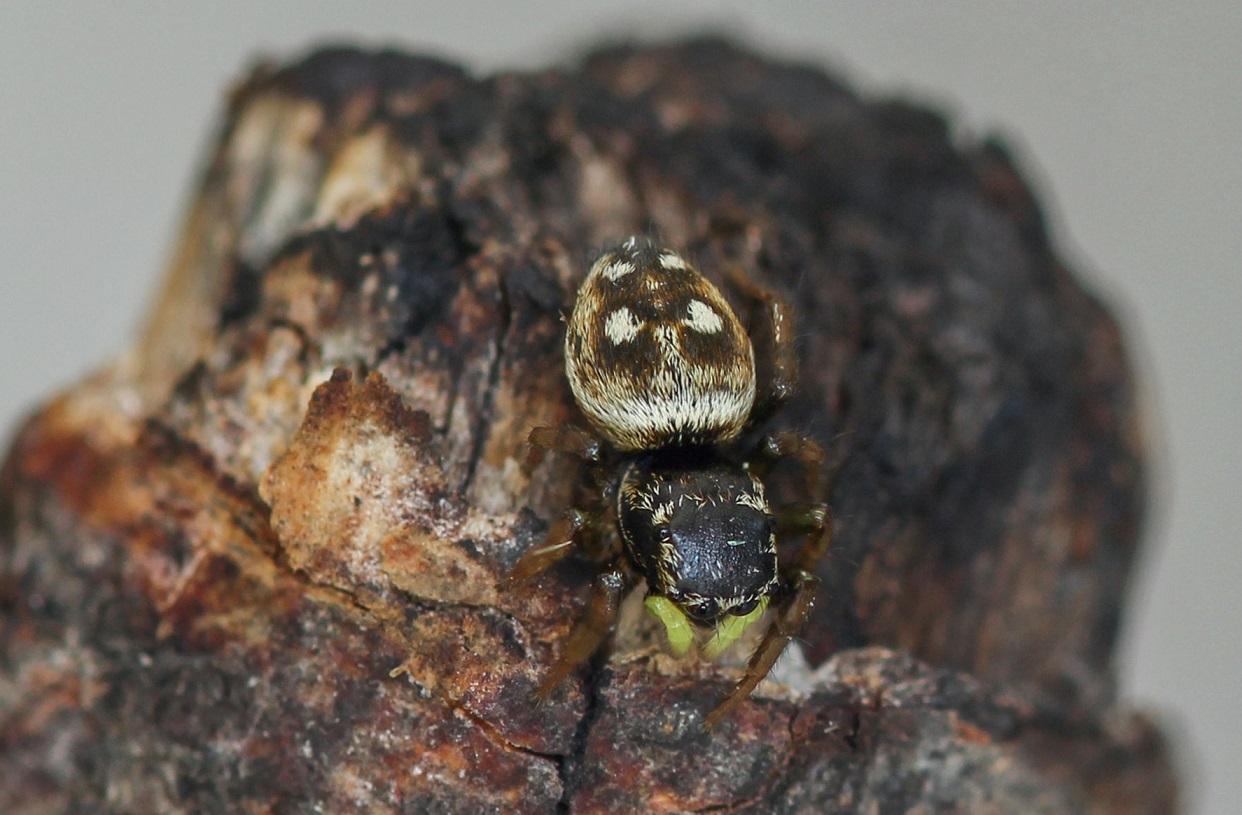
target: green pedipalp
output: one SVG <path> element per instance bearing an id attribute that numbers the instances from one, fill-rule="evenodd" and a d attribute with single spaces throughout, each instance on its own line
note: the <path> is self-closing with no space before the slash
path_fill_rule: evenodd
<path id="1" fill-rule="evenodd" d="M 650 613 L 662 622 L 665 627 L 671 649 L 679 656 L 687 653 L 694 644 L 694 630 L 688 618 L 672 601 L 665 597 L 657 595 L 650 595 L 644 600 L 644 605 Z"/>
<path id="2" fill-rule="evenodd" d="M 730 646 L 755 622 L 762 616 L 768 607 L 769 597 L 762 597 L 754 610 L 742 616 L 727 616 L 724 621 L 717 626 L 710 638 L 703 648 L 704 655 L 709 659 L 716 659 Z"/>

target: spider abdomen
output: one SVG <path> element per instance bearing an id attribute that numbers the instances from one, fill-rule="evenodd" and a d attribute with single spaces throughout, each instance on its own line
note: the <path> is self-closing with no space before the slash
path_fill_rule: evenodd
<path id="1" fill-rule="evenodd" d="M 754 351 L 745 330 L 720 291 L 675 252 L 634 236 L 596 261 L 580 289 L 566 330 L 566 373 L 577 403 L 592 424 L 618 449 L 628 451 L 724 442 L 736 437 L 746 425 L 755 400 Z"/>

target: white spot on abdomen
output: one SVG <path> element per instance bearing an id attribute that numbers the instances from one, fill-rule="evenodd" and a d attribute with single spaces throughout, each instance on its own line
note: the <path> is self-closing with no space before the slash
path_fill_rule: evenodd
<path id="1" fill-rule="evenodd" d="M 683 270 L 687 268 L 685 260 L 678 254 L 671 252 L 666 252 L 660 255 L 660 263 L 663 268 L 667 270 Z"/>
<path id="2" fill-rule="evenodd" d="M 700 333 L 707 334 L 718 333 L 722 328 L 723 324 L 721 316 L 707 304 L 699 300 L 692 300 L 689 305 L 689 316 L 681 322 L 686 326 Z"/>
<path id="3" fill-rule="evenodd" d="M 632 262 L 623 260 L 617 260 L 604 267 L 599 273 L 608 280 L 614 282 L 623 277 L 636 271 L 636 267 Z"/>
<path id="4" fill-rule="evenodd" d="M 628 307 L 622 306 L 608 315 L 605 322 L 605 335 L 615 344 L 620 344 L 633 340 L 641 329 L 644 324 L 635 317 Z"/>

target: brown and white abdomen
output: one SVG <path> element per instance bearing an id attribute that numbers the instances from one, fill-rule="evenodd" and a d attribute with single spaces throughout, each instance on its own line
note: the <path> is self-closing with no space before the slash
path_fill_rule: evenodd
<path id="1" fill-rule="evenodd" d="M 566 335 L 566 374 L 578 405 L 598 431 L 620 450 L 656 449 L 669 446 L 719 443 L 736 437 L 745 426 L 755 399 L 754 355 L 750 339 L 721 293 L 678 254 L 642 238 L 633 237 L 602 256 L 594 265 L 579 290 Z"/>

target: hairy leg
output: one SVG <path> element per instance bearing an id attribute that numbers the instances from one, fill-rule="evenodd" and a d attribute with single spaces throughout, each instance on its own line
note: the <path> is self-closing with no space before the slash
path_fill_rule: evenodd
<path id="1" fill-rule="evenodd" d="M 730 283 L 748 299 L 758 306 L 758 312 L 769 334 L 771 370 L 771 378 L 756 397 L 755 407 L 750 418 L 750 425 L 756 426 L 768 418 L 778 408 L 791 397 L 797 388 L 798 371 L 791 306 L 784 296 L 757 283 L 738 267 L 732 267 L 727 274 Z"/>
<path id="2" fill-rule="evenodd" d="M 553 427 L 543 426 L 532 429 L 527 439 L 527 454 L 523 464 L 523 472 L 528 475 L 543 459 L 547 450 L 554 450 L 570 454 L 588 462 L 597 463 L 601 460 L 603 453 L 603 443 L 590 432 L 574 425 L 567 424 Z"/>
<path id="3" fill-rule="evenodd" d="M 800 463 L 806 470 L 809 494 L 818 497 L 823 486 L 823 465 L 826 459 L 826 454 L 823 448 L 817 441 L 793 431 L 782 430 L 768 434 L 761 438 L 748 459 L 748 467 L 761 479 L 765 477 L 775 463 L 784 458 L 792 458 Z"/>
<path id="4" fill-rule="evenodd" d="M 791 638 L 798 634 L 810 611 L 818 579 L 808 572 L 798 570 L 793 577 L 792 592 L 787 600 L 780 608 L 775 619 L 749 660 L 742 678 L 724 701 L 713 710 L 704 720 L 705 727 L 712 728 L 730 714 L 754 689 L 768 674 Z"/>
<path id="5" fill-rule="evenodd" d="M 825 503 L 789 503 L 776 508 L 778 532 L 783 535 L 807 535 L 792 563 L 793 568 L 814 572 L 819 562 L 830 547 L 833 534 L 833 520 L 831 510 Z"/>
<path id="6" fill-rule="evenodd" d="M 832 518 L 829 508 L 823 504 L 788 504 L 777 509 L 778 529 L 783 533 L 806 534 L 806 538 L 788 569 L 784 597 L 776 612 L 776 617 L 749 660 L 742 678 L 724 701 L 705 718 L 704 723 L 707 728 L 713 727 L 739 705 L 769 673 L 791 639 L 798 635 L 810 612 L 819 581 L 814 569 L 830 546 L 832 537 Z"/>
<path id="7" fill-rule="evenodd" d="M 590 522 L 589 516 L 579 510 L 571 509 L 557 522 L 550 528 L 544 542 L 526 552 L 498 585 L 499 590 L 508 591 L 517 583 L 544 571 L 571 553 L 573 545 Z"/>
<path id="8" fill-rule="evenodd" d="M 566 640 L 563 651 L 537 689 L 537 696 L 547 698 L 560 683 L 579 665 L 588 660 L 598 649 L 614 628 L 621 602 L 632 583 L 624 568 L 618 563 L 597 575 L 593 583 L 591 596 L 586 613 L 576 625 Z"/>

